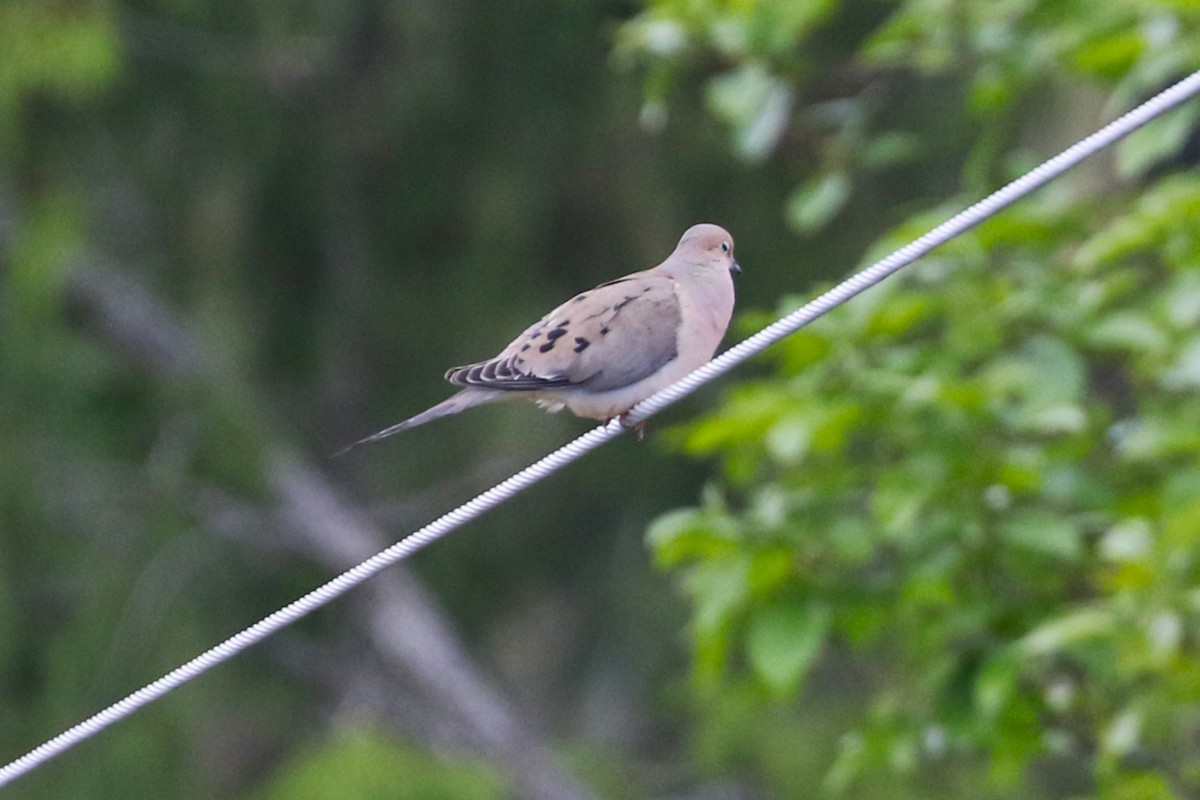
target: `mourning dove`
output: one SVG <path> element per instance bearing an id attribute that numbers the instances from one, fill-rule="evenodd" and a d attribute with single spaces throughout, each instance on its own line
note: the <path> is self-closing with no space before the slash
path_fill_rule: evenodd
<path id="1" fill-rule="evenodd" d="M 450 383 L 464 388 L 448 399 L 415 416 L 362 439 L 345 449 L 383 438 L 475 406 L 513 397 L 527 397 L 552 412 L 567 408 L 578 416 L 607 421 L 624 415 L 632 406 L 701 366 L 712 357 L 727 328 L 734 305 L 733 273 L 741 274 L 730 233 L 715 224 L 697 224 L 686 231 L 669 257 L 656 267 L 614 280 L 573 297 L 533 324 L 494 358 L 450 369 L 445 376 Z"/>

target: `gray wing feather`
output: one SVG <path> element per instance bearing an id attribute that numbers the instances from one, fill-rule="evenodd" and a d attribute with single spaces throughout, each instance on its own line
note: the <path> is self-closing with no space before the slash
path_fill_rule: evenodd
<path id="1" fill-rule="evenodd" d="M 598 392 L 625 387 L 651 375 L 677 356 L 677 333 L 682 315 L 673 280 L 656 274 L 639 273 L 601 286 L 570 299 L 530 327 L 493 359 L 450 369 L 445 376 L 451 384 L 503 390 L 529 391 L 575 386 Z"/>

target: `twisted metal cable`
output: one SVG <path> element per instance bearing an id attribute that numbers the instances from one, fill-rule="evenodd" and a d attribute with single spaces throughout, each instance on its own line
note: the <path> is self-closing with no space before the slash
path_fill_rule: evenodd
<path id="1" fill-rule="evenodd" d="M 873 286 L 937 247 L 969 230 L 1067 171 L 1094 154 L 1107 147 L 1200 92 L 1200 71 L 1197 71 L 983 199 L 940 224 L 922 236 L 854 275 L 726 351 L 716 358 L 637 405 L 628 415 L 628 422 L 636 422 L 654 415 L 763 350 Z"/>
<path id="2" fill-rule="evenodd" d="M 617 436 L 625 429 L 615 420 L 586 433 L 368 559 L 117 702 L 63 732 L 0 769 L 0 788 L 104 729 L 328 603 L 383 570 L 507 500 Z M 841 283 L 718 356 L 705 365 L 635 406 L 626 419 L 629 425 L 651 417 L 761 351 L 890 276 L 938 246 L 967 231 L 1111 144 L 1200 92 L 1199 70 L 907 245 Z"/>

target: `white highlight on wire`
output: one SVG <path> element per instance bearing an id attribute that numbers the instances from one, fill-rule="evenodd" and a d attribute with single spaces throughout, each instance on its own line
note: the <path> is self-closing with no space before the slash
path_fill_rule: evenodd
<path id="1" fill-rule="evenodd" d="M 0 768 L 0 788 L 262 640 L 344 594 L 377 573 L 486 512 L 624 432 L 618 421 L 588 432 L 384 550 L 147 685 Z M 875 285 L 938 246 L 967 231 L 1143 125 L 1200 92 L 1199 70 L 907 245 L 795 310 L 636 406 L 628 416 L 629 423 L 647 419 L 771 345 Z"/>

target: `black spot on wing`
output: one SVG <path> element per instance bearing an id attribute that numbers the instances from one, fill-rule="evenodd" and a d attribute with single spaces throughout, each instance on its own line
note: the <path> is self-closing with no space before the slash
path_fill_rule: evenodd
<path id="1" fill-rule="evenodd" d="M 575 337 L 574 339 L 576 346 L 572 349 L 576 353 L 580 353 L 590 345 L 590 341 L 583 337 Z"/>
<path id="2" fill-rule="evenodd" d="M 564 327 L 559 327 L 547 333 L 547 339 L 552 342 L 563 336 L 568 332 Z"/>
<path id="3" fill-rule="evenodd" d="M 623 357 L 609 360 L 598 373 L 580 377 L 579 384 L 597 392 L 608 391 L 630 386 L 651 375 L 678 357 L 677 338 L 681 315 L 677 299 L 670 293 L 644 293 L 638 287 L 633 295 L 626 294 L 623 286 L 617 292 L 610 316 L 598 325 L 598 332 L 609 348 L 616 341 L 623 351 Z M 637 308 L 621 317 L 622 310 L 632 305 Z"/>
<path id="4" fill-rule="evenodd" d="M 554 341 L 549 341 L 538 348 L 539 352 L 544 353 L 551 351 L 554 347 Z"/>

